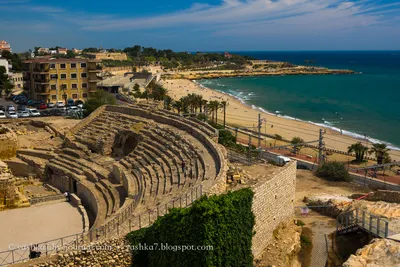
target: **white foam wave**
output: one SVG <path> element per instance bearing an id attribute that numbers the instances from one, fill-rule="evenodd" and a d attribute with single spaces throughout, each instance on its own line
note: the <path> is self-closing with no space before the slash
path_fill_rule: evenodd
<path id="1" fill-rule="evenodd" d="M 293 117 L 286 115 L 276 114 L 268 111 L 260 107 L 247 103 L 245 97 L 241 97 L 245 92 L 240 92 L 236 94 L 230 93 L 224 91 L 213 89 L 208 88 L 208 89 L 220 92 L 220 93 L 228 95 L 240 101 L 243 105 L 249 106 L 255 110 L 257 110 L 269 115 L 272 115 L 286 118 L 287 119 L 303 122 L 305 122 L 325 128 L 331 129 L 332 130 L 354 138 L 359 139 L 365 140 L 365 136 L 361 134 L 338 128 L 332 125 L 340 122 L 331 122 L 327 121 L 323 118 L 324 123 L 318 123 L 310 121 L 306 121 Z M 395 146 L 391 143 L 367 136 L 367 140 L 372 143 L 382 143 L 386 144 L 389 149 L 393 150 L 400 151 L 400 148 Z M 230 90 L 231 93 L 236 91 Z"/>

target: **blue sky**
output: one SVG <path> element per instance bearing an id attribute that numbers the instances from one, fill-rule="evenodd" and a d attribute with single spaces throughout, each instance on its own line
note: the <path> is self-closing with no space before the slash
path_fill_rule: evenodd
<path id="1" fill-rule="evenodd" d="M 15 51 L 20 52 L 37 46 L 48 47 L 57 45 L 72 48 L 96 47 L 121 48 L 137 44 L 163 49 L 169 48 L 179 51 L 200 51 L 287 50 L 400 50 L 400 1 L 388 0 L 353 0 L 349 1 L 339 0 L 182 0 L 110 1 L 68 0 L 64 1 L 36 0 L 0 0 L 0 38 L 9 42 Z"/>

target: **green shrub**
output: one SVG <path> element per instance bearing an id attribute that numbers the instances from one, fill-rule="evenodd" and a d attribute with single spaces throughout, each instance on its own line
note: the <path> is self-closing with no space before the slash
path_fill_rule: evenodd
<path id="1" fill-rule="evenodd" d="M 299 226 L 304 226 L 305 224 L 303 221 L 299 220 L 297 220 L 296 225 Z"/>
<path id="2" fill-rule="evenodd" d="M 212 246 L 210 250 L 190 250 L 182 251 L 178 249 L 174 251 L 170 250 L 134 250 L 133 259 L 133 266 L 168 267 L 172 266 L 176 267 L 183 266 L 199 267 L 208 266 L 252 266 L 253 260 L 251 248 L 252 244 L 253 228 L 255 221 L 251 208 L 252 206 L 253 192 L 247 188 L 219 196 L 203 197 L 188 208 L 171 209 L 169 214 L 159 218 L 151 227 L 130 233 L 126 237 L 131 246 L 158 244 L 159 249 L 162 243 L 173 247 L 185 245 L 204 246 Z"/>
<path id="3" fill-rule="evenodd" d="M 334 181 L 351 181 L 351 178 L 344 164 L 345 163 L 334 161 L 332 162 L 327 162 L 318 167 L 316 171 L 316 175 L 319 177 Z"/>
<path id="4" fill-rule="evenodd" d="M 305 235 L 301 235 L 300 238 L 300 239 L 302 246 L 305 245 L 307 246 L 312 244 L 311 240 L 306 236 Z"/>

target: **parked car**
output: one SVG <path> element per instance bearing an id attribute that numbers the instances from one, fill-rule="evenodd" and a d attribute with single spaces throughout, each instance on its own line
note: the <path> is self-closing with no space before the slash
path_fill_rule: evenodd
<path id="1" fill-rule="evenodd" d="M 14 111 L 8 111 L 6 115 L 7 115 L 7 118 L 18 118 L 18 116 L 16 112 Z"/>
<path id="2" fill-rule="evenodd" d="M 29 112 L 26 110 L 21 110 L 17 112 L 18 119 L 19 118 L 26 118 L 30 116 Z"/>
<path id="3" fill-rule="evenodd" d="M 54 108 L 55 106 L 56 105 L 52 102 L 48 102 L 50 103 L 47 103 L 47 108 Z"/>
<path id="4" fill-rule="evenodd" d="M 7 107 L 7 111 L 15 111 L 15 107 L 12 105 L 8 105 Z"/>
<path id="5" fill-rule="evenodd" d="M 20 105 L 17 107 L 17 111 L 22 111 L 26 110 L 26 106 L 24 105 Z"/>
<path id="6" fill-rule="evenodd" d="M 48 106 L 44 103 L 39 103 L 38 108 L 39 109 L 46 109 L 47 107 Z"/>
<path id="7" fill-rule="evenodd" d="M 65 103 L 62 101 L 57 101 L 56 104 L 57 109 L 58 108 L 65 107 Z"/>
<path id="8" fill-rule="evenodd" d="M 40 112 L 36 109 L 29 109 L 29 115 L 32 117 L 39 117 L 40 116 Z"/>
<path id="9" fill-rule="evenodd" d="M 28 100 L 27 103 L 28 106 L 34 106 L 35 101 L 33 100 Z"/>
<path id="10" fill-rule="evenodd" d="M 84 104 L 85 103 L 81 100 L 77 100 L 76 102 L 75 100 L 75 106 L 76 106 L 82 109 Z"/>
<path id="11" fill-rule="evenodd" d="M 0 119 L 5 119 L 6 117 L 6 115 L 4 111 L 0 110 Z"/>
<path id="12" fill-rule="evenodd" d="M 0 105 L 0 111 L 6 111 L 6 108 L 4 106 Z"/>

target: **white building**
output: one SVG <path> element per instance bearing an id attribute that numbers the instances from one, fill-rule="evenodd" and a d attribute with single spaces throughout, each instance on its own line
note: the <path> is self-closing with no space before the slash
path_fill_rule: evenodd
<path id="1" fill-rule="evenodd" d="M 3 58 L 0 57 L 0 66 L 4 66 L 6 69 L 6 74 L 9 74 L 11 70 L 12 66 L 7 59 Z"/>

